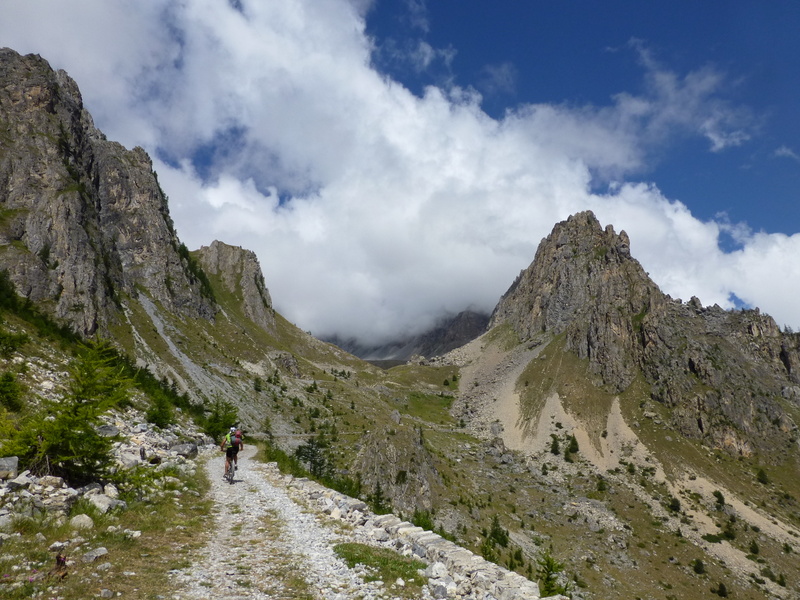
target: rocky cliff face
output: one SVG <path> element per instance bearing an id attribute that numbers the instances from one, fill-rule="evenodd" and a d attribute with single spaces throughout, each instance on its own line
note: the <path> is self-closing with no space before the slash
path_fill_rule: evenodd
<path id="1" fill-rule="evenodd" d="M 252 321 L 268 331 L 274 331 L 276 324 L 271 298 L 255 253 L 236 246 L 231 246 L 215 240 L 210 246 L 199 248 L 199 263 L 208 275 L 219 277 L 227 290 L 236 297 L 237 303 L 241 305 L 246 316 Z"/>
<path id="2" fill-rule="evenodd" d="M 144 292 L 167 309 L 191 316 L 210 318 L 216 313 L 215 305 L 202 291 L 201 282 L 191 268 L 189 254 L 180 244 L 169 217 L 166 198 L 158 184 L 149 157 L 140 147 L 130 151 L 107 139 L 94 126 L 75 83 L 64 71 L 54 72 L 46 61 L 35 55 L 22 56 L 7 48 L 0 50 L 0 269 L 5 269 L 21 294 L 40 304 L 83 335 L 103 332 L 122 319 L 121 300 Z"/>
<path id="3" fill-rule="evenodd" d="M 501 300 L 493 314 L 490 327 L 506 321 L 524 341 L 564 334 L 566 349 L 589 361 L 589 371 L 596 376 L 596 383 L 618 393 L 626 389 L 638 378 L 643 376 L 653 398 L 670 407 L 676 427 L 687 436 L 708 439 L 711 443 L 741 454 L 795 445 L 798 429 L 787 411 L 798 408 L 798 335 L 782 333 L 772 318 L 755 311 L 725 311 L 717 306 L 704 308 L 696 298 L 685 304 L 661 293 L 630 253 L 629 240 L 624 231 L 617 235 L 610 225 L 604 230 L 591 212 L 584 212 L 556 225 L 551 234 L 542 241 L 532 264 L 521 274 Z"/>

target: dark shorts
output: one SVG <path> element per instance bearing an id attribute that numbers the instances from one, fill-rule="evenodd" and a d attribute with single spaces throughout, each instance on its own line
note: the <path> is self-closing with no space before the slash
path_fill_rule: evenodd
<path id="1" fill-rule="evenodd" d="M 229 458 L 235 458 L 239 451 L 239 447 L 237 446 L 233 446 L 235 447 L 228 447 L 226 450 L 226 457 Z"/>

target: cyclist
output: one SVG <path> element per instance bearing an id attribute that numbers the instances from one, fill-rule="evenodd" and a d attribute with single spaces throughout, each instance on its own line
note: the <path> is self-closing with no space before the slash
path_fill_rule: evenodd
<path id="1" fill-rule="evenodd" d="M 238 470 L 238 454 L 239 450 L 243 449 L 243 438 L 241 430 L 234 427 L 231 427 L 229 432 L 224 437 L 221 444 L 220 449 L 226 452 L 225 469 L 226 473 L 232 460 L 234 465 L 234 470 Z"/>

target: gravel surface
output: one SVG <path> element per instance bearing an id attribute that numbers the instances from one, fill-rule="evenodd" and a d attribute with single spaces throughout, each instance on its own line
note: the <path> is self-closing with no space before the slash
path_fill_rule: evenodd
<path id="1" fill-rule="evenodd" d="M 244 449 L 239 458 L 240 467 L 233 485 L 223 480 L 224 455 L 220 453 L 205 463 L 212 484 L 209 493 L 215 504 L 214 531 L 208 543 L 197 555 L 192 567 L 171 572 L 179 590 L 171 596 L 175 600 L 205 599 L 212 600 L 307 598 L 342 600 L 353 598 L 387 598 L 391 595 L 381 582 L 363 582 L 364 570 L 351 569 L 334 553 L 333 546 L 340 542 L 353 540 L 354 535 L 336 531 L 322 523 L 316 514 L 307 511 L 297 504 L 277 482 L 280 476 L 274 467 L 252 460 L 256 448 L 251 446 Z"/>

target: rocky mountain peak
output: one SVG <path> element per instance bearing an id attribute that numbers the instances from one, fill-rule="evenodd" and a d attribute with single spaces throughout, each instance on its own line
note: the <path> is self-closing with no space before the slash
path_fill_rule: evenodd
<path id="1" fill-rule="evenodd" d="M 168 212 L 167 199 L 160 187 L 147 154 L 140 147 L 130 151 L 106 139 L 95 127 L 83 104 L 77 85 L 65 72 L 55 72 L 45 60 L 35 55 L 22 56 L 12 50 L 0 49 L 0 270 L 7 270 L 18 291 L 82 334 L 107 333 L 114 324 L 124 321 L 124 298 L 134 298 L 142 291 L 170 311 L 181 310 L 188 316 L 211 318 L 217 308 L 203 288 L 186 249 L 180 244 Z"/>
<path id="2" fill-rule="evenodd" d="M 208 275 L 219 277 L 227 291 L 234 295 L 248 318 L 268 331 L 275 331 L 275 319 L 270 295 L 265 283 L 261 268 L 255 253 L 237 246 L 232 246 L 216 240 L 209 246 L 202 246 L 198 252 L 199 261 L 203 269 Z"/>
<path id="3" fill-rule="evenodd" d="M 621 387 L 627 386 L 633 376 L 623 356 L 634 342 L 644 315 L 661 310 L 666 301 L 656 285 L 651 281 L 639 263 L 630 255 L 630 241 L 625 231 L 616 234 L 610 224 L 604 230 L 592 212 L 586 211 L 572 216 L 556 225 L 549 236 L 542 240 L 532 263 L 516 280 L 495 309 L 490 326 L 508 321 L 523 341 L 544 333 L 554 335 L 567 332 L 568 346 L 582 357 L 591 359 L 594 366 L 603 373 L 605 379 Z"/>
<path id="4" fill-rule="evenodd" d="M 704 438 L 735 453 L 749 454 L 754 448 L 796 443 L 797 428 L 783 404 L 783 397 L 797 408 L 796 388 L 800 362 L 800 339 L 794 334 L 782 334 L 772 318 L 756 310 L 726 311 L 717 306 L 704 307 L 696 297 L 686 304 L 664 295 L 630 253 L 630 241 L 624 232 L 616 234 L 611 226 L 603 228 L 591 212 L 581 212 L 556 225 L 550 235 L 541 242 L 532 265 L 523 271 L 496 307 L 489 327 L 507 322 L 523 341 L 545 342 L 563 334 L 565 350 L 585 359 L 595 384 L 616 393 L 624 392 L 637 378 L 650 388 L 650 397 L 671 407 L 675 424 L 686 436 Z"/>

